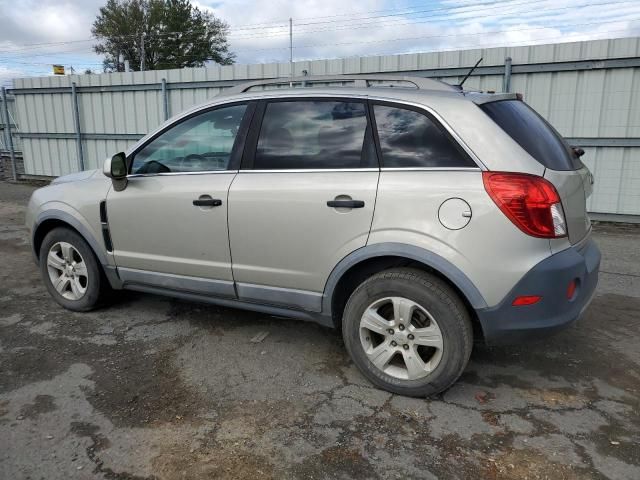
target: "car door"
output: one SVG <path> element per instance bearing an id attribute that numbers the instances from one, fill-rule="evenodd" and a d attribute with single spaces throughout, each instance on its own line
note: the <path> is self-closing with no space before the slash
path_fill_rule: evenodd
<path id="1" fill-rule="evenodd" d="M 129 158 L 130 171 L 126 188 L 120 192 L 112 188 L 107 197 L 108 224 L 113 244 L 113 252 L 120 276 L 129 286 L 137 284 L 212 295 L 235 297 L 230 257 L 227 218 L 227 200 L 228 190 L 240 163 L 246 130 L 254 104 L 228 104 L 196 113 L 180 120 L 137 149 Z"/>
<path id="2" fill-rule="evenodd" d="M 325 283 L 333 267 L 345 256 L 366 244 L 374 211 L 379 169 L 372 137 L 367 102 L 359 99 L 299 98 L 262 101 L 258 106 L 240 171 L 230 188 L 229 201 L 229 223 L 233 270 L 238 296 L 241 300 L 288 306 L 319 312 Z"/>

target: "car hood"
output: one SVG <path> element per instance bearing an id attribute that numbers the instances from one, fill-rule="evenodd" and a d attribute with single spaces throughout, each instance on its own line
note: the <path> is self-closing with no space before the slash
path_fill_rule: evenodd
<path id="1" fill-rule="evenodd" d="M 87 180 L 93 177 L 97 172 L 98 174 L 99 168 L 94 170 L 88 170 L 74 173 L 58 177 L 51 182 L 51 184 L 57 184 L 74 182 Z"/>

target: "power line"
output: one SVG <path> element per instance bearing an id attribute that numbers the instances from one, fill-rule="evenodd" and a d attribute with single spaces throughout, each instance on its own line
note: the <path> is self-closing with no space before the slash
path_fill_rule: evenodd
<path id="1" fill-rule="evenodd" d="M 366 11 L 353 11 L 350 13 L 345 13 L 332 15 L 308 17 L 299 17 L 298 20 L 310 20 L 331 18 L 360 16 L 366 14 L 388 12 L 395 12 L 402 11 L 409 14 L 413 11 L 407 9 L 412 7 L 403 7 L 405 8 L 400 8 Z M 284 18 L 279 20 L 274 19 L 270 21 L 247 24 L 240 26 L 229 25 L 231 29 L 238 30 L 249 29 L 249 27 L 255 27 L 255 29 L 288 27 L 288 19 Z M 493 2 L 479 2 L 474 4 L 468 4 L 471 5 L 481 5 L 485 3 L 495 3 Z M 445 7 L 450 9 L 455 8 L 463 8 L 463 6 L 457 6 L 453 7 Z"/>
<path id="2" fill-rule="evenodd" d="M 510 48 L 522 46 L 530 46 L 539 45 L 554 40 L 566 40 L 571 38 L 584 36 L 586 34 L 579 32 L 552 37 L 543 37 L 536 39 L 531 39 L 512 42 L 504 42 L 488 44 L 484 43 L 477 43 L 459 44 L 432 51 L 418 50 L 420 51 L 413 50 L 401 52 L 396 51 L 392 52 L 378 52 L 374 54 L 364 55 L 353 55 L 344 57 L 322 58 L 329 60 L 338 59 L 361 58 L 366 58 L 391 54 L 400 55 L 411 53 L 439 53 L 453 51 L 458 51 L 463 49 L 474 48 Z M 628 29 L 617 29 L 613 30 L 606 30 L 598 32 L 595 36 L 603 36 L 611 33 L 628 32 Z M 578 41 L 582 41 L 581 37 L 574 40 L 567 41 L 559 43 L 569 43 Z M 300 59 L 297 61 L 313 61 L 313 58 Z M 620 37 L 614 38 L 635 38 L 632 36 Z M 606 38 L 597 38 L 593 40 L 602 40 Z"/>
<path id="3" fill-rule="evenodd" d="M 541 30 L 566 26 L 565 25 L 548 25 L 528 28 L 524 28 L 465 33 L 429 35 L 406 37 L 402 37 L 369 41 L 360 41 L 322 44 L 314 44 L 294 46 L 293 48 L 297 50 L 333 46 L 344 46 L 405 41 L 412 40 L 423 40 L 439 38 L 466 37 L 483 35 L 506 34 L 526 31 Z M 290 49 L 284 46 L 282 47 L 276 47 L 235 50 L 238 52 L 252 52 Z M 52 63 L 20 62 L 17 57 L 9 58 L 5 57 L 4 61 L 11 62 L 16 64 L 35 65 L 49 65 Z M 30 57 L 71 54 L 81 50 L 73 50 L 62 52 L 56 52 L 31 55 Z M 592 22 L 577 24 L 571 26 L 580 26 L 603 25 L 617 23 L 617 21 L 611 21 L 609 22 Z M 79 65 L 102 65 L 102 63 L 87 63 L 73 62 Z M 631 23 L 637 22 L 640 18 L 634 18 L 625 20 Z M 197 57 L 194 55 L 185 55 L 181 58 L 192 58 Z M 570 35 L 583 35 L 585 34 L 577 31 Z"/>
<path id="4" fill-rule="evenodd" d="M 355 16 L 359 18 L 337 21 L 342 23 L 350 21 L 355 21 L 359 22 L 367 19 L 384 18 L 432 12 L 442 12 L 468 9 L 466 13 L 473 13 L 473 11 L 468 11 L 469 8 L 478 7 L 483 8 L 490 5 L 497 5 L 492 8 L 507 8 L 523 4 L 542 3 L 549 3 L 553 0 L 531 0 L 526 2 L 514 3 L 511 1 L 497 0 L 493 0 L 488 2 L 482 2 L 468 3 L 462 5 L 419 10 L 399 9 L 390 9 L 359 12 L 354 12 L 347 14 L 341 14 L 324 16 L 306 17 L 302 17 L 296 20 L 312 20 L 330 18 L 350 17 Z M 270 28 L 266 25 L 275 25 L 271 28 L 286 28 L 288 25 L 288 19 L 284 19 L 280 22 L 247 24 L 238 27 L 230 26 L 230 30 L 236 31 Z M 88 39 L 75 40 L 56 42 L 48 42 L 28 44 L 23 45 L 24 47 L 39 46 L 46 46 L 93 41 L 93 37 Z M 296 23 L 297 27 L 320 24 L 335 23 L 336 19 L 328 21 Z M 391 14 L 361 17 L 362 14 L 376 13 L 378 12 L 400 12 Z M 122 37 L 133 37 L 137 38 L 139 33 L 122 35 Z M 178 34 L 184 32 L 166 32 L 169 34 Z M 578 4 L 572 8 L 581 8 Z"/>
<path id="5" fill-rule="evenodd" d="M 406 52 L 393 52 L 393 54 L 416 53 L 423 53 L 452 51 L 470 48 L 484 48 L 503 47 L 507 48 L 520 46 L 535 45 L 553 40 L 559 40 L 584 36 L 585 32 L 573 32 L 573 33 L 556 36 L 508 42 L 503 42 L 489 44 L 476 42 L 464 44 L 457 44 L 436 50 L 428 51 L 423 50 Z M 332 59 L 363 58 L 381 55 L 387 55 L 391 53 L 378 53 L 366 55 L 355 55 L 344 57 L 335 57 Z M 603 36 L 611 33 L 628 32 L 628 29 L 616 29 L 612 30 L 603 30 L 596 33 L 595 36 Z M 288 50 L 290 47 L 277 47 L 276 50 Z M 311 61 L 315 59 L 300 59 L 296 61 Z M 205 59 L 206 62 L 214 59 Z M 193 56 L 185 56 L 185 58 L 189 58 Z M 568 42 L 560 42 L 563 43 L 570 43 Z M 270 49 L 262 49 L 265 50 L 272 50 Z M 326 57 L 321 58 L 326 59 Z"/>
<path id="6" fill-rule="evenodd" d="M 503 34 L 533 30 L 540 30 L 550 28 L 557 28 L 617 23 L 621 21 L 636 22 L 638 18 L 623 18 L 606 22 L 592 22 L 579 24 L 543 25 L 537 27 L 466 33 L 416 36 L 377 40 L 303 45 L 292 47 L 298 50 L 304 49 L 337 46 L 359 45 L 403 41 L 453 37 L 461 37 L 482 35 Z M 3 60 L 17 64 L 30 65 L 50 65 L 50 63 L 20 62 L 19 59 L 47 56 L 62 55 L 69 55 L 75 52 L 85 51 L 85 46 L 77 49 L 12 56 L 14 52 L 21 52 L 32 49 L 39 49 L 97 41 L 100 39 L 91 38 L 80 40 L 73 40 L 57 42 L 26 44 L 12 50 L 1 52 L 6 54 Z M 547 9 L 545 13 L 553 11 L 618 4 L 630 4 L 628 0 L 619 0 L 597 3 L 592 3 Z M 332 28 L 326 28 L 319 30 L 310 30 L 299 32 L 305 34 L 346 29 L 368 28 L 372 22 L 348 25 L 337 25 Z M 201 32 L 160 32 L 150 35 L 160 37 L 165 36 L 180 35 L 182 39 L 188 39 L 201 34 Z M 471 3 L 457 7 L 445 9 L 432 9 L 423 11 L 449 10 L 467 8 L 476 5 L 491 5 L 501 2 L 482 2 L 475 4 Z M 236 52 L 252 52 L 287 49 L 289 47 L 274 47 L 270 48 L 241 49 Z M 498 12 L 497 14 L 479 15 L 474 16 L 474 19 L 501 16 L 508 16 L 515 12 Z M 524 2 L 511 2 L 506 8 L 513 8 L 525 4 L 540 3 L 535 0 Z M 254 35 L 256 36 L 236 37 L 238 39 L 263 38 L 278 35 Z M 393 23 L 388 26 L 398 26 L 408 24 L 425 23 L 416 21 L 407 23 Z M 102 63 L 88 63 L 72 62 L 77 65 L 102 65 Z M 138 37 L 133 34 L 121 35 L 122 39 Z M 375 16 L 369 18 L 384 18 L 401 14 Z M 523 16 L 533 11 L 517 12 Z M 570 35 L 585 35 L 582 33 L 574 33 Z M 311 18 L 331 18 L 327 17 L 308 17 Z M 444 14 L 440 13 L 434 16 L 441 16 Z M 399 17 L 395 20 L 403 21 Z M 544 3 L 549 0 L 540 0 Z M 465 13 L 471 13 L 468 9 Z M 612 16 L 617 12 L 611 12 Z"/>
<path id="7" fill-rule="evenodd" d="M 419 10 L 397 9 L 390 9 L 323 16 L 309 17 L 303 17 L 297 20 L 311 20 L 357 16 L 359 17 L 354 19 L 338 20 L 337 23 L 358 22 L 351 25 L 338 25 L 334 27 L 318 30 L 302 30 L 298 33 L 311 33 L 351 28 L 364 28 L 385 18 L 436 12 L 450 12 L 458 10 L 465 10 L 462 14 L 473 13 L 477 10 L 469 10 L 476 7 L 485 11 L 488 6 L 495 5 L 489 9 L 502 9 L 516 7 L 522 5 L 530 5 L 534 3 L 551 3 L 551 0 L 531 0 L 520 2 L 507 2 L 496 0 L 496 1 L 468 3 L 455 6 Z M 18 48 L 0 51 L 4 53 L 10 53 L 18 51 L 28 50 L 34 47 L 39 48 L 96 41 L 96 38 L 83 39 L 55 42 L 49 42 L 25 44 Z M 620 0 L 611 2 L 596 3 L 553 8 L 548 10 L 561 10 L 622 3 L 634 3 L 628 0 Z M 231 27 L 230 37 L 235 36 L 234 31 L 253 30 L 252 25 L 256 29 L 263 29 L 270 23 L 256 23 L 238 27 Z M 336 23 L 336 20 L 325 20 L 327 21 L 295 23 L 297 28 L 313 25 Z M 160 36 L 185 34 L 185 32 L 158 32 L 150 35 Z M 361 17 L 362 14 L 376 13 L 379 12 L 400 12 L 381 15 L 376 15 Z M 284 20 L 280 23 L 274 23 L 275 28 L 286 28 L 288 20 Z M 506 16 L 500 12 L 495 15 L 482 15 L 473 18 L 485 18 L 495 16 Z M 139 34 L 127 34 L 119 36 L 123 38 L 138 38 Z M 444 13 L 429 16 L 421 15 L 415 18 L 427 18 L 443 16 Z M 406 23 L 396 23 L 391 25 L 400 25 L 418 23 L 422 22 L 410 22 Z M 254 38 L 251 34 L 240 34 L 248 36 L 245 38 Z M 361 22 L 372 18 L 375 22 Z M 255 38 L 262 38 L 265 36 L 256 34 Z M 287 35 L 286 31 L 281 34 Z"/>
<path id="8" fill-rule="evenodd" d="M 360 20 L 373 17 L 360 17 L 371 13 L 394 12 L 400 12 L 389 15 L 378 15 L 374 17 L 384 17 L 402 15 L 408 15 L 416 13 L 435 11 L 443 11 L 464 9 L 477 6 L 481 7 L 489 5 L 499 4 L 506 8 L 510 6 L 508 1 L 492 0 L 494 1 L 469 3 L 455 6 L 442 7 L 438 8 L 422 10 L 411 10 L 407 7 L 399 9 L 388 9 L 347 13 L 323 16 L 305 17 L 296 18 L 298 21 L 303 20 L 307 20 L 332 19 L 344 17 L 359 17 L 354 20 Z M 282 21 L 278 21 L 252 24 L 246 24 L 241 27 L 230 26 L 233 30 L 243 29 L 250 29 L 247 27 L 255 27 L 255 29 L 262 29 L 269 25 L 274 25 L 273 29 L 279 26 L 286 27 L 287 19 L 283 19 Z M 337 20 L 329 20 L 330 21 L 300 23 L 297 26 L 325 23 L 332 23 Z M 549 2 L 552 0 L 540 0 Z M 348 18 L 343 21 L 351 21 Z M 527 3 L 536 3 L 535 1 Z"/>
<path id="9" fill-rule="evenodd" d="M 89 39 L 79 40 L 66 41 L 62 42 L 52 42 L 37 44 L 26 44 L 19 47 L 21 48 L 15 48 L 8 50 L 0 50 L 0 53 L 9 53 L 40 49 L 43 48 L 47 48 L 53 46 L 60 46 L 70 44 L 85 42 L 95 41 L 94 37 Z"/>
<path id="10" fill-rule="evenodd" d="M 508 48 L 520 46 L 535 45 L 553 40 L 566 40 L 569 38 L 584 36 L 586 33 L 578 32 L 552 37 L 543 37 L 536 39 L 530 39 L 513 42 L 503 42 L 490 44 L 476 43 L 449 46 L 443 49 L 435 50 L 439 52 L 453 51 L 468 48 L 486 48 L 503 47 Z M 613 30 L 603 30 L 594 34 L 597 36 L 603 36 L 607 34 L 621 32 L 628 32 L 628 29 L 615 29 Z M 76 67 L 103 66 L 103 63 L 88 63 L 72 62 Z M 45 66 L 50 66 L 50 63 L 14 62 L 22 65 Z M 379 53 L 367 55 L 357 55 L 358 58 L 364 58 L 390 54 L 380 52 Z M 354 58 L 354 56 L 349 56 L 345 57 L 335 57 L 330 59 L 343 59 Z M 418 53 L 413 51 L 407 52 L 396 52 L 393 54 Z M 311 58 L 297 60 L 300 61 L 314 61 Z M 47 72 L 49 69 L 38 69 L 37 71 Z M 211 57 L 202 61 L 209 61 L 213 60 Z M 277 49 L 288 49 L 288 47 L 281 47 Z M 633 38 L 631 36 L 619 38 Z M 429 52 L 421 51 L 420 53 L 431 53 Z M 561 42 L 565 44 L 570 42 Z"/>
<path id="11" fill-rule="evenodd" d="M 381 16 L 365 17 L 358 19 L 358 21 L 367 18 L 383 18 L 411 13 L 441 11 L 468 8 L 474 6 L 499 5 L 492 8 L 510 8 L 522 5 L 531 5 L 532 3 L 549 2 L 549 0 L 528 0 L 516 3 L 510 2 L 507 6 L 504 2 L 496 1 L 465 4 L 461 6 L 426 10 L 405 12 L 401 14 L 393 14 Z M 55 42 L 26 44 L 19 48 L 8 50 L 0 50 L 0 53 L 10 54 L 14 52 L 80 43 L 85 43 L 101 40 L 95 37 L 93 38 Z M 371 24 L 378 22 L 355 23 L 350 25 L 337 25 L 333 27 L 316 30 L 301 30 L 297 33 L 309 34 L 314 33 L 350 29 L 370 28 Z M 545 11 L 554 11 L 605 5 L 633 3 L 628 0 L 618 0 L 609 2 L 591 3 L 548 9 Z M 286 32 L 257 35 L 253 34 L 236 35 L 232 32 L 228 35 L 232 38 L 242 39 L 274 37 L 289 34 Z M 188 38 L 192 35 L 200 35 L 202 32 L 155 32 L 149 36 L 165 36 L 180 35 L 184 38 Z M 515 13 L 525 15 L 533 12 L 500 12 L 495 14 L 477 15 L 473 19 L 506 16 Z M 426 23 L 421 21 L 411 21 L 407 22 L 386 24 L 380 27 L 408 25 Z M 130 38 L 138 38 L 139 34 L 126 34 L 118 36 L 123 39 Z M 445 15 L 441 13 L 430 16 L 420 16 L 415 18 L 426 18 L 439 17 Z M 340 15 L 321 17 L 306 17 L 309 18 L 327 18 L 340 16 Z M 302 23 L 295 26 L 299 27 L 303 25 L 311 25 Z M 469 10 L 462 13 L 474 13 Z"/>
<path id="12" fill-rule="evenodd" d="M 446 15 L 446 12 L 453 13 L 454 10 L 467 10 L 461 13 L 473 13 L 477 10 L 468 10 L 473 7 L 480 7 L 486 10 L 485 6 L 494 5 L 488 9 L 502 8 L 502 9 L 520 5 L 530 5 L 533 3 L 549 3 L 553 0 L 532 0 L 516 3 L 511 1 L 507 2 L 499 0 L 476 3 L 470 3 L 462 6 L 448 7 L 444 7 L 432 9 L 414 10 L 406 10 L 401 13 L 364 17 L 360 17 L 351 19 L 301 23 L 298 21 L 304 19 L 296 19 L 296 28 L 312 25 L 329 24 L 343 23 L 342 27 L 348 27 L 348 22 L 362 22 L 362 20 L 373 19 L 383 20 L 389 17 L 395 17 L 434 12 L 440 12 L 434 16 L 441 16 Z M 271 27 L 265 26 L 251 27 L 231 27 L 232 33 L 229 35 L 234 35 L 233 31 L 254 30 L 275 29 L 284 28 L 288 26 L 283 23 L 278 23 Z M 317 18 L 328 18 L 337 16 L 328 16 L 326 17 L 315 17 Z M 426 16 L 420 16 L 416 18 L 426 18 Z M 249 32 L 243 35 L 251 35 Z M 577 8 L 575 6 L 568 8 Z M 316 30 L 320 32 L 325 30 Z M 312 19 L 314 17 L 306 17 Z"/>
<path id="13" fill-rule="evenodd" d="M 510 33 L 551 28 L 557 28 L 566 26 L 566 24 L 560 25 L 552 25 L 519 29 L 501 30 L 467 33 L 446 34 L 440 35 L 433 35 L 406 37 L 368 41 L 359 41 L 338 43 L 318 44 L 294 46 L 293 49 L 314 48 L 332 46 L 342 46 L 360 44 L 365 44 L 382 43 L 399 41 L 454 37 L 471 36 Z M 619 23 L 619 21 L 612 21 L 608 22 L 593 22 L 578 24 L 574 24 L 571 26 L 580 26 L 601 25 L 609 23 Z M 275 47 L 271 48 L 264 48 L 258 50 L 268 50 L 288 48 L 289 47 Z M 640 20 L 640 16 L 639 18 L 626 19 L 627 22 L 634 22 Z M 258 49 L 252 49 L 249 51 L 254 51 Z"/>
<path id="14" fill-rule="evenodd" d="M 365 28 L 369 28 L 373 25 L 382 27 L 421 24 L 433 22 L 433 18 L 448 18 L 442 14 L 437 15 L 419 16 L 416 19 L 421 19 L 428 18 L 429 20 L 422 20 L 396 19 L 396 22 L 379 25 L 377 21 L 343 26 L 339 26 L 336 28 L 327 28 L 305 31 L 305 33 L 309 33 L 340 30 L 347 30 Z M 463 19 L 461 24 L 469 20 L 474 20 L 488 18 L 504 20 L 515 15 L 528 15 L 536 12 L 533 10 L 522 11 L 517 9 L 516 10 L 504 11 L 505 8 L 511 8 L 526 5 L 530 5 L 532 1 L 524 1 L 504 8 L 498 7 L 502 10 L 495 13 L 484 15 L 476 15 L 467 19 Z M 634 5 L 628 0 L 615 0 L 598 3 L 588 3 L 579 5 L 549 8 L 544 9 L 545 14 L 553 11 L 572 10 L 576 8 L 585 9 L 602 6 L 624 4 L 628 3 Z M 539 17 L 533 20 L 528 19 L 533 22 L 539 21 Z M 617 12 L 610 12 L 613 16 Z"/>
<path id="15" fill-rule="evenodd" d="M 394 27 L 406 25 L 416 25 L 425 23 L 429 23 L 433 20 L 425 21 L 411 21 L 399 23 L 388 23 L 379 25 L 375 22 L 371 22 L 360 24 L 355 24 L 347 26 L 338 26 L 316 30 L 295 30 L 299 34 L 307 34 L 330 31 L 347 30 L 352 30 L 365 28 L 369 28 L 373 25 L 383 28 Z M 528 11 L 524 12 L 500 12 L 496 14 L 480 15 L 473 16 L 473 20 L 484 18 L 492 18 L 507 17 L 517 13 L 524 15 L 534 12 Z M 257 35 L 236 36 L 232 37 L 235 40 L 275 37 L 289 34 L 287 32 L 279 33 L 274 33 L 269 34 Z M 577 6 L 580 8 L 586 8 L 596 6 L 610 5 L 624 3 L 631 3 L 627 0 L 617 0 L 599 3 L 590 3 Z M 574 5 L 570 7 L 561 7 L 548 9 L 545 11 L 551 11 L 568 10 L 576 8 Z M 531 1 L 525 1 L 512 6 L 527 5 L 532 3 Z M 420 18 L 432 18 L 430 17 L 417 17 Z M 610 14 L 615 14 L 615 11 Z M 640 7 L 638 10 L 640 14 Z"/>

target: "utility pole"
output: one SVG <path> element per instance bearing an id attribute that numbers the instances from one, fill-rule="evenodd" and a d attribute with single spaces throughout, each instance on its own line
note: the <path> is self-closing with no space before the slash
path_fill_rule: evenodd
<path id="1" fill-rule="evenodd" d="M 144 31 L 141 35 L 141 39 L 140 58 L 140 71 L 144 71 L 145 69 L 145 52 L 144 35 Z"/>
<path id="2" fill-rule="evenodd" d="M 289 24 L 290 56 L 290 76 L 292 79 L 294 75 L 293 52 L 293 40 L 292 23 L 292 19 L 291 16 L 289 20 Z M 290 87 L 292 87 L 294 82 L 290 81 L 290 82 Z"/>

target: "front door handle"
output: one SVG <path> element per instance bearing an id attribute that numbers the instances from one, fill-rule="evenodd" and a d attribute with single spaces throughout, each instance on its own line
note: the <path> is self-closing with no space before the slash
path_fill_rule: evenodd
<path id="1" fill-rule="evenodd" d="M 193 200 L 193 205 L 196 206 L 202 207 L 203 206 L 210 207 L 214 207 L 221 206 L 223 201 L 219 199 L 215 199 L 207 195 L 202 195 L 197 199 Z"/>
<path id="2" fill-rule="evenodd" d="M 362 208 L 365 206 L 365 202 L 360 200 L 332 200 L 327 202 L 327 206 L 334 208 Z"/>

